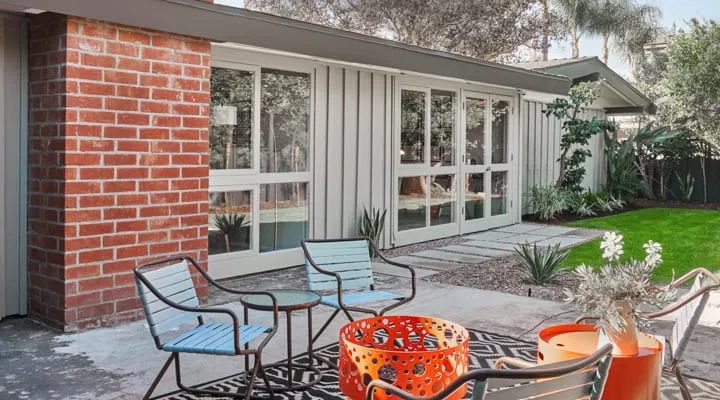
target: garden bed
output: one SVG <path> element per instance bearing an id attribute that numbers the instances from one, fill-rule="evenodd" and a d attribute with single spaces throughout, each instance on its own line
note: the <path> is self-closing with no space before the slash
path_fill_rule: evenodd
<path id="1" fill-rule="evenodd" d="M 580 282 L 573 274 L 566 272 L 561 273 L 556 279 L 544 286 L 536 285 L 529 282 L 525 276 L 523 269 L 513 256 L 508 257 L 492 259 L 482 263 L 471 265 L 458 269 L 429 276 L 423 279 L 428 281 L 466 287 L 470 287 L 484 290 L 497 291 L 516 295 L 533 297 L 547 300 L 564 301 L 564 289 L 574 290 Z"/>

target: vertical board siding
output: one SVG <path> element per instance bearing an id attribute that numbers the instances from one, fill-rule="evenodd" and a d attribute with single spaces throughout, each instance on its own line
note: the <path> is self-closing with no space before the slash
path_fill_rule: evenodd
<path id="1" fill-rule="evenodd" d="M 358 223 L 363 208 L 390 209 L 390 194 L 387 188 L 391 172 L 387 158 L 390 143 L 391 127 L 389 88 L 390 80 L 387 75 L 334 66 L 317 68 L 316 80 L 314 182 L 316 200 L 313 205 L 313 238 L 337 238 L 357 236 Z M 389 244 L 389 236 L 382 238 L 379 244 L 384 247 Z M 391 228 L 388 223 L 386 232 Z"/>
<path id="2" fill-rule="evenodd" d="M 524 101 L 524 107 L 520 108 L 526 114 L 520 117 L 527 123 L 523 124 L 523 141 L 524 145 L 523 154 L 524 174 L 522 190 L 523 214 L 531 211 L 528 203 L 527 194 L 533 186 L 554 184 L 560 173 L 557 161 L 560 156 L 560 140 L 562 133 L 562 123 L 554 118 L 548 118 L 543 114 L 546 104 L 541 102 L 531 101 Z M 604 182 L 604 139 L 600 136 L 594 136 L 590 141 L 588 147 L 593 155 L 585 162 L 586 173 L 583 186 L 594 191 L 600 190 Z M 583 118 L 605 118 L 604 112 L 600 110 L 588 110 L 583 114 Z"/>

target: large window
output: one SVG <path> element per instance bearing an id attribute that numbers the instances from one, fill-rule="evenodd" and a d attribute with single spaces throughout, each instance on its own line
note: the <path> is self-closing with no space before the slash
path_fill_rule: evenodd
<path id="1" fill-rule="evenodd" d="M 310 178 L 309 160 L 311 112 L 311 77 L 309 73 L 224 64 L 211 69 L 211 94 L 210 159 L 211 177 L 209 217 L 209 240 L 210 254 L 239 253 L 258 254 L 299 247 L 300 241 L 307 237 L 309 229 L 308 191 Z"/>
<path id="2" fill-rule="evenodd" d="M 406 231 L 455 223 L 457 222 L 457 190 L 456 157 L 458 103 L 456 91 L 451 91 L 410 87 L 402 87 L 400 99 L 400 128 L 399 159 L 397 189 L 398 202 L 397 225 L 398 231 Z"/>

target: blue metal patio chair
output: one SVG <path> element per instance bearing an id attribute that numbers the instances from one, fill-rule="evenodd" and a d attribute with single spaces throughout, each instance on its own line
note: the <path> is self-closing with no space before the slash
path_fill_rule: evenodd
<path id="1" fill-rule="evenodd" d="M 365 237 L 360 238 L 321 240 L 305 240 L 301 242 L 306 259 L 306 271 L 309 289 L 315 291 L 322 291 L 335 290 L 334 294 L 323 295 L 321 303 L 336 309 L 332 315 L 312 339 L 313 344 L 342 310 L 350 321 L 354 321 L 350 311 L 380 316 L 391 310 L 409 302 L 416 296 L 416 278 L 414 269 L 410 266 L 389 260 L 381 253 L 370 239 Z M 412 286 L 410 296 L 376 289 L 374 280 L 370 255 L 371 250 L 386 263 L 409 271 Z M 360 305 L 391 300 L 395 302 L 377 311 L 369 308 L 357 307 Z"/>
<path id="2" fill-rule="evenodd" d="M 176 383 L 181 390 L 197 395 L 206 396 L 221 396 L 250 398 L 257 373 L 260 373 L 271 396 L 273 391 L 261 364 L 261 355 L 264 348 L 277 330 L 278 324 L 277 300 L 271 293 L 240 291 L 222 286 L 215 281 L 190 256 L 178 255 L 138 266 L 134 271 L 138 291 L 152 336 L 158 349 L 171 353 L 168 359 L 146 393 L 143 399 L 149 399 L 171 364 L 175 363 Z M 191 353 L 230 356 L 254 356 L 254 366 L 245 394 L 203 389 L 199 389 L 204 383 L 194 385 L 190 387 L 182 383 L 179 353 Z M 190 271 L 191 265 L 208 283 L 221 290 L 238 295 L 251 294 L 267 295 L 271 298 L 274 306 L 274 322 L 273 327 L 240 325 L 237 315 L 230 309 L 218 307 L 199 307 L 199 301 Z M 223 314 L 229 317 L 232 323 L 205 322 L 201 314 Z M 254 348 L 250 348 L 249 343 L 262 337 L 262 341 Z"/>

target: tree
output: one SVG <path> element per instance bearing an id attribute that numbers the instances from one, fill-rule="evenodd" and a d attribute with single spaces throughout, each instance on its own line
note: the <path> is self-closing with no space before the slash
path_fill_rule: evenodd
<path id="1" fill-rule="evenodd" d="M 596 101 L 598 97 L 599 84 L 583 82 L 572 87 L 569 94 L 568 99 L 558 98 L 548 105 L 544 113 L 548 117 L 553 116 L 562 122 L 562 132 L 560 147 L 562 152 L 558 161 L 560 165 L 560 173 L 556 182 L 555 187 L 574 192 L 582 192 L 582 183 L 585 172 L 584 163 L 592 154 L 586 147 L 593 136 L 601 133 L 614 132 L 618 129 L 614 123 L 594 117 L 590 120 L 580 117 L 586 108 Z"/>
<path id="2" fill-rule="evenodd" d="M 717 69 L 720 64 L 720 26 L 714 21 L 701 22 L 694 19 L 690 22 L 691 31 L 687 32 L 680 31 L 668 48 L 668 57 L 667 70 L 663 83 L 667 100 L 665 107 L 666 117 L 676 126 L 681 126 L 695 133 L 715 146 L 720 145 L 720 74 Z"/>
<path id="3" fill-rule="evenodd" d="M 592 24 L 594 0 L 552 0 L 554 5 L 560 14 L 562 19 L 566 22 L 570 29 L 572 54 L 572 58 L 579 58 L 579 42 L 582 36 Z"/>
<path id="4" fill-rule="evenodd" d="M 521 46 L 526 45 L 536 47 L 542 31 L 542 21 L 536 0 L 248 0 L 246 7 L 306 21 L 377 36 L 387 37 L 405 43 L 485 59 L 495 59 L 514 52 Z"/>
<path id="5" fill-rule="evenodd" d="M 590 13 L 591 15 L 587 22 L 589 32 L 600 35 L 602 39 L 602 51 L 601 58 L 603 62 L 607 64 L 609 56 L 609 46 L 612 37 L 616 49 L 621 51 L 633 64 L 637 59 L 638 54 L 643 55 L 643 45 L 654 39 L 658 32 L 658 21 L 661 13 L 659 7 L 643 4 L 638 4 L 633 0 L 596 0 L 591 5 Z"/>

